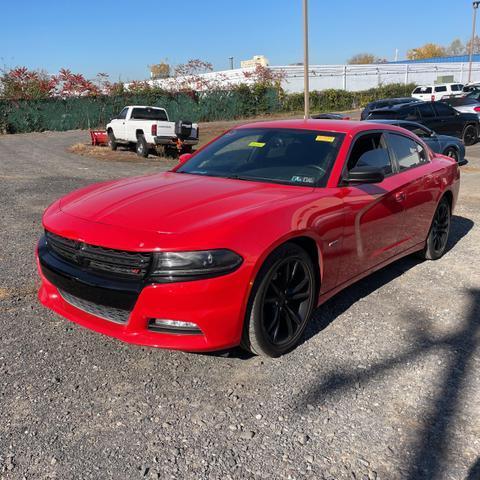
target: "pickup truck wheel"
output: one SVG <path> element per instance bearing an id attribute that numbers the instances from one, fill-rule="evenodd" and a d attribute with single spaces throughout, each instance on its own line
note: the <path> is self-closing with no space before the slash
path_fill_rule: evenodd
<path id="1" fill-rule="evenodd" d="M 477 131 L 475 126 L 473 125 L 467 125 L 464 130 L 462 137 L 463 141 L 466 146 L 470 146 L 476 143 L 477 141 Z"/>
<path id="2" fill-rule="evenodd" d="M 113 131 L 110 130 L 108 133 L 108 144 L 109 148 L 113 151 L 116 151 L 118 146 Z"/>
<path id="3" fill-rule="evenodd" d="M 144 135 L 139 135 L 137 139 L 136 150 L 137 155 L 141 157 L 146 158 L 148 157 L 149 150 L 148 145 L 145 139 Z"/>

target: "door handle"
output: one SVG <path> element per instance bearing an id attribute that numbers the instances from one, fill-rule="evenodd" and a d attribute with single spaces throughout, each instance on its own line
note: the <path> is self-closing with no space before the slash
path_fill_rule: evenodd
<path id="1" fill-rule="evenodd" d="M 405 192 L 399 192 L 395 194 L 395 200 L 398 202 L 403 202 L 406 198 L 406 196 Z"/>

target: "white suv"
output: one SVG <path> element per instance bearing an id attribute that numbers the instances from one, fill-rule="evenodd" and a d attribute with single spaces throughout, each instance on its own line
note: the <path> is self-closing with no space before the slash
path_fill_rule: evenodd
<path id="1" fill-rule="evenodd" d="M 444 84 L 431 85 L 421 86 L 417 86 L 412 92 L 411 96 L 420 100 L 427 101 L 437 101 L 443 99 L 444 97 L 459 96 L 463 95 L 463 85 L 458 83 L 446 83 Z"/>

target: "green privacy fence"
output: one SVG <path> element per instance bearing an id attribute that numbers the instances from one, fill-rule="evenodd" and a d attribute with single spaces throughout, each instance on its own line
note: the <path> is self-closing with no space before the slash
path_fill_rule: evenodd
<path id="1" fill-rule="evenodd" d="M 73 129 L 102 128 L 126 105 L 147 105 L 163 107 L 168 111 L 171 120 L 211 121 L 232 119 L 275 112 L 280 110 L 281 105 L 278 93 L 274 88 L 241 88 L 231 91 L 214 91 L 206 93 L 169 95 L 164 92 L 152 92 L 114 96 L 83 97 L 62 99 L 54 98 L 38 100 L 0 100 L 0 132 L 9 133 L 21 133 L 50 130 L 63 131 Z"/>
<path id="2" fill-rule="evenodd" d="M 102 128 L 126 105 L 149 105 L 163 107 L 168 111 L 171 120 L 209 121 L 237 119 L 278 112 L 299 112 L 303 110 L 303 93 L 286 94 L 276 89 L 257 84 L 252 86 L 241 85 L 232 90 L 191 94 L 170 94 L 152 91 L 144 93 L 94 97 L 85 97 L 61 99 L 55 98 L 39 100 L 0 100 L 0 133 L 21 133 L 37 131 Z M 352 92 L 341 90 L 314 91 L 310 93 L 310 105 L 312 113 L 348 110 L 365 106 L 368 102 L 382 98 L 409 96 L 415 85 L 393 84 L 358 92 Z"/>

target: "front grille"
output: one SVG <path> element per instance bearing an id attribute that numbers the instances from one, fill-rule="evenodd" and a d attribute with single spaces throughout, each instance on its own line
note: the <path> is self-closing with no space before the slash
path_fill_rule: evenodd
<path id="1" fill-rule="evenodd" d="M 47 231 L 46 234 L 47 248 L 56 255 L 70 263 L 81 267 L 85 270 L 99 272 L 110 276 L 141 279 L 145 277 L 151 262 L 152 255 L 148 253 L 134 252 L 111 249 L 88 244 L 62 237 Z"/>
<path id="2" fill-rule="evenodd" d="M 120 324 L 126 324 L 130 315 L 130 311 L 108 306 L 102 305 L 82 299 L 70 294 L 67 292 L 59 289 L 60 294 L 65 301 L 77 308 L 95 316 Z"/>

